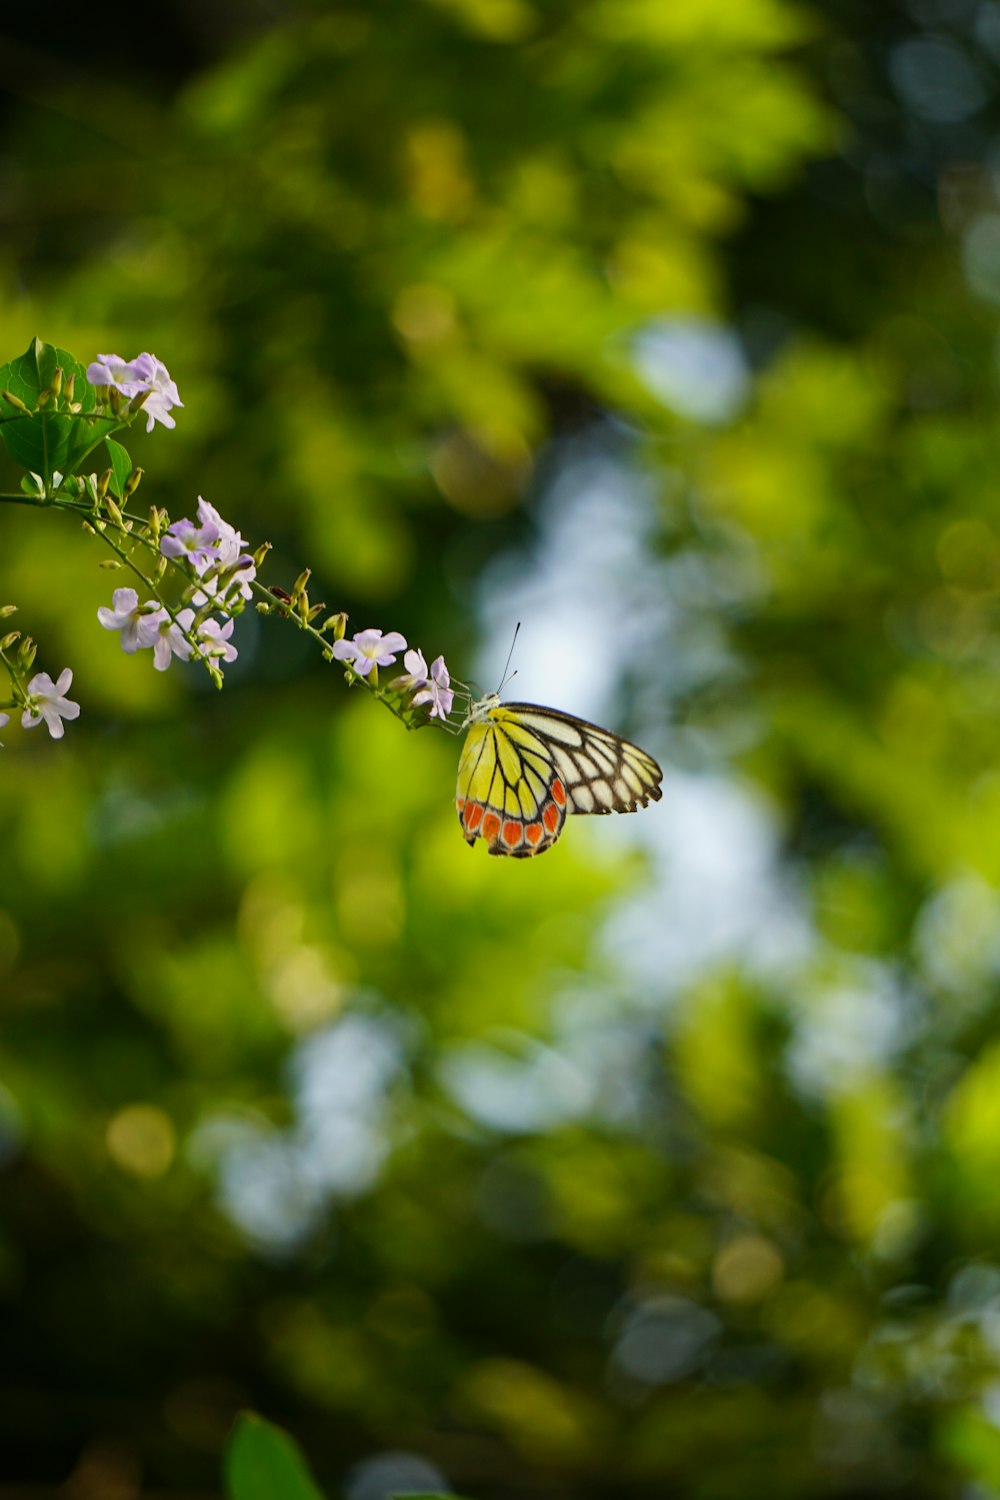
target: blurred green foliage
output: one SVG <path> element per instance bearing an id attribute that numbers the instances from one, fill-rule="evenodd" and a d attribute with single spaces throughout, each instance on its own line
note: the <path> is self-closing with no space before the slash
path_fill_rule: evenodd
<path id="1" fill-rule="evenodd" d="M 219 1494 L 220 1457 L 236 1414 L 249 1404 L 296 1435 L 324 1493 L 376 1500 L 402 1489 L 607 1500 L 1000 1495 L 1000 778 L 1000 743 L 997 101 L 999 30 L 994 7 L 923 0 L 892 8 L 734 0 L 382 0 L 279 9 L 159 7 L 160 47 L 90 17 L 87 35 L 27 14 L 5 18 L 8 93 L 0 122 L 0 269 L 6 359 L 38 333 L 81 358 L 154 349 L 186 402 L 175 433 L 135 438 L 145 498 L 185 515 L 202 493 L 253 540 L 275 541 L 267 577 L 286 586 L 308 564 L 331 608 L 405 635 L 467 678 L 483 627 L 573 539 L 613 556 L 630 511 L 595 536 L 581 484 L 552 546 L 552 495 L 561 475 L 613 468 L 650 507 L 630 593 L 577 591 L 615 653 L 616 718 L 664 760 L 666 796 L 616 843 L 582 819 L 539 861 L 492 861 L 462 844 L 452 802 L 456 744 L 438 733 L 409 734 L 275 623 L 244 618 L 225 691 L 126 656 L 94 620 L 110 591 L 93 543 L 58 517 L 4 507 L 0 585 L 54 673 L 71 663 L 84 713 L 60 746 L 5 729 L 0 797 L 0 1481 L 10 1494 L 100 1500 Z M 665 368 L 676 330 L 721 336 L 744 381 L 724 402 L 719 374 Z M 589 644 L 557 625 L 565 667 L 587 675 Z"/>
<path id="2" fill-rule="evenodd" d="M 252 1413 L 242 1413 L 238 1418 L 226 1450 L 225 1461 L 227 1493 L 232 1500 L 318 1500 L 322 1499 L 295 1444 L 279 1429 Z M 450 1500 L 447 1496 L 423 1494 L 408 1489 L 407 1500 Z"/>
<path id="3" fill-rule="evenodd" d="M 254 1414 L 244 1412 L 238 1420 L 226 1452 L 226 1475 L 227 1491 L 232 1500 L 271 1500 L 278 1495 L 289 1500 L 321 1500 L 321 1496 L 311 1478 L 299 1452 L 286 1435 Z"/>

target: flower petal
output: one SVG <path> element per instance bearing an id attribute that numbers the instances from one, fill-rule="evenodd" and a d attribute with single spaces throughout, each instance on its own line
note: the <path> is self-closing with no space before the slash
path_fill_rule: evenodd
<path id="1" fill-rule="evenodd" d="M 130 613 L 138 607 L 138 596 L 135 589 L 128 587 L 114 589 L 112 602 L 114 610 L 119 613 Z"/>
<path id="2" fill-rule="evenodd" d="M 51 739 L 61 739 L 64 735 L 64 725 L 57 709 L 52 705 L 43 704 L 40 711 L 48 729 Z"/>

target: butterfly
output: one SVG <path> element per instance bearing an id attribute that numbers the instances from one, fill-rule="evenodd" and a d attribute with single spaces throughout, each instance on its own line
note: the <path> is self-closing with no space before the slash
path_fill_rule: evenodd
<path id="1" fill-rule="evenodd" d="M 484 839 L 491 855 L 531 856 L 549 850 L 559 837 L 568 813 L 602 814 L 633 811 L 661 797 L 662 770 L 655 760 L 634 744 L 605 729 L 558 710 L 527 703 L 502 703 L 496 692 L 472 704 L 462 727 L 468 730 L 459 763 L 456 802 L 462 833 L 471 847 L 478 837 Z"/>

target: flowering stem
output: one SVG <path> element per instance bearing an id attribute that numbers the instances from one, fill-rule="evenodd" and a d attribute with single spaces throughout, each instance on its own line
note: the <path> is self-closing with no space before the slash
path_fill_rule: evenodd
<path id="1" fill-rule="evenodd" d="M 0 708 L 14 707 L 27 702 L 22 686 L 20 676 L 15 666 L 9 659 L 4 651 L 0 650 L 0 658 L 10 677 L 13 695 L 8 702 L 0 704 Z"/>
<path id="2" fill-rule="evenodd" d="M 197 659 L 210 663 L 210 658 L 203 652 L 193 625 L 190 630 L 185 631 L 178 618 L 178 612 L 169 602 L 164 599 L 155 582 L 149 579 L 127 554 L 107 533 L 109 528 L 119 530 L 110 520 L 97 533 L 116 554 L 122 562 L 127 567 L 151 589 L 157 601 L 187 641 Z M 146 542 L 146 538 L 136 537 L 137 541 Z M 131 538 L 132 534 L 124 531 L 125 535 Z"/>
<path id="3" fill-rule="evenodd" d="M 97 513 L 90 500 L 57 495 L 50 497 L 35 496 L 20 492 L 0 493 L 0 502 L 57 509 L 77 514 L 101 537 L 122 563 L 146 585 L 191 646 L 195 656 L 209 666 L 213 665 L 197 638 L 198 616 L 187 632 L 179 623 L 177 610 L 165 599 L 155 581 L 146 575 L 108 532 L 120 532 L 134 542 L 147 548 L 159 561 L 161 557 L 157 543 L 141 532 L 127 532 L 110 517 Z M 250 585 L 257 596 L 321 646 L 325 659 L 330 660 L 331 640 L 302 616 L 281 597 L 254 579 Z M 410 730 L 415 726 L 387 691 L 358 673 L 351 673 L 350 685 L 360 684 Z M 147 519 L 120 507 L 123 519 L 144 527 Z M 192 582 L 177 562 L 169 558 L 168 565 L 181 571 L 186 583 Z M 209 611 L 214 607 L 210 604 L 204 607 Z M 217 609 L 225 606 L 216 604 Z"/>
<path id="4" fill-rule="evenodd" d="M 151 550 L 156 551 L 145 537 L 126 532 L 110 519 L 106 520 L 96 515 L 92 504 L 88 501 L 56 497 L 49 499 L 31 496 L 23 493 L 0 494 L 0 502 L 23 503 L 32 506 L 59 509 L 80 515 L 118 557 L 124 566 L 131 570 L 152 592 L 157 601 L 184 636 L 197 659 L 211 666 L 211 658 L 204 653 L 194 630 L 185 631 L 178 619 L 178 612 L 162 595 L 154 580 L 148 578 L 108 533 L 109 529 L 121 532 L 131 539 L 149 546 Z M 141 517 L 126 515 L 126 519 L 144 521 Z M 100 529 L 94 524 L 100 520 Z"/>
<path id="5" fill-rule="evenodd" d="M 282 599 L 265 586 L 254 580 L 251 585 L 254 591 L 275 608 L 278 613 L 287 619 L 300 630 L 315 639 L 323 648 L 324 656 L 329 659 L 331 640 L 303 618 Z M 351 685 L 360 684 L 378 701 L 386 707 L 409 729 L 417 727 L 409 723 L 403 711 L 392 700 L 383 689 L 358 673 L 352 673 Z"/>

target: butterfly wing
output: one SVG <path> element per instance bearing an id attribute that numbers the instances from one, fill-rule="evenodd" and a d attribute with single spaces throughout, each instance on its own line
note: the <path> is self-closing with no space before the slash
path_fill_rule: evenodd
<path id="1" fill-rule="evenodd" d="M 471 846 L 477 838 L 484 838 L 491 854 L 526 857 L 549 848 L 559 835 L 567 810 L 566 792 L 543 745 L 518 743 L 510 725 L 494 722 L 494 709 L 488 716 L 470 726 L 460 759 L 456 803 L 464 835 Z"/>
<path id="2" fill-rule="evenodd" d="M 556 710 L 529 704 L 492 705 L 470 725 L 459 765 L 457 807 L 467 843 L 484 837 L 492 854 L 524 857 L 546 851 L 559 838 L 567 813 L 603 813 L 631 811 L 661 797 L 662 770 L 652 758 L 636 746 L 605 729 Z"/>

